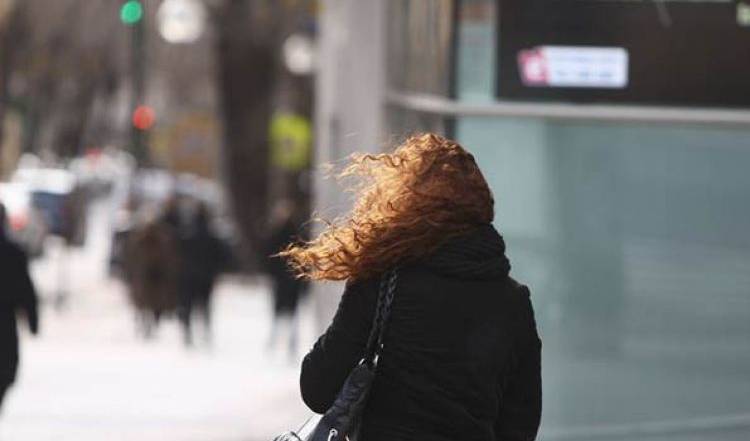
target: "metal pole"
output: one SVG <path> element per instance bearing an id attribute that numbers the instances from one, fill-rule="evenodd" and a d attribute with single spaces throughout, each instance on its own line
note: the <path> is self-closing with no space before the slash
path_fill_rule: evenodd
<path id="1" fill-rule="evenodd" d="M 145 26 L 146 14 L 144 10 L 143 17 L 132 25 L 132 39 L 131 43 L 132 51 L 132 56 L 131 60 L 133 88 L 131 100 L 131 118 L 137 107 L 143 104 L 145 96 L 145 58 L 146 54 L 145 41 Z M 148 137 L 146 131 L 138 128 L 131 122 L 131 149 L 138 165 L 142 165 L 148 162 L 149 158 L 148 143 Z"/>

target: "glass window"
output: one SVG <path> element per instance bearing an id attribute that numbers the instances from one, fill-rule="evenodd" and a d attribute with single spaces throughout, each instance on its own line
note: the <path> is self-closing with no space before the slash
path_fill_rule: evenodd
<path id="1" fill-rule="evenodd" d="M 458 25 L 456 31 L 456 41 L 455 94 L 457 99 L 464 101 L 485 102 L 494 100 L 495 70 L 496 59 L 495 40 L 495 28 L 496 2 L 491 0 L 462 0 L 458 9 Z"/>
<path id="2" fill-rule="evenodd" d="M 420 129 L 452 134 L 475 154 L 495 194 L 498 226 L 506 239 L 515 277 L 530 286 L 543 339 L 544 412 L 540 439 L 551 440 L 732 441 L 750 439 L 750 237 L 750 204 L 746 203 L 750 189 L 750 129 L 709 126 L 550 120 L 542 118 L 459 117 L 432 116 L 413 111 L 388 108 L 389 131 L 397 136 Z M 456 0 L 455 66 L 449 64 L 451 1 L 390 1 L 389 58 L 391 89 L 439 94 L 470 102 L 492 102 L 495 96 L 496 48 L 496 2 L 491 0 Z M 453 67 L 455 84 L 448 84 Z"/>
<path id="3" fill-rule="evenodd" d="M 750 184 L 750 130 L 554 121 L 535 119 L 460 118 L 457 124 L 457 138 L 475 154 L 494 191 L 497 203 L 497 224 L 507 240 L 514 276 L 530 285 L 544 344 L 544 396 L 543 439 L 690 440 L 740 440 L 750 436 L 750 282 L 750 205 L 747 201 Z M 737 425 L 737 415 L 745 415 L 744 425 Z"/>
<path id="4" fill-rule="evenodd" d="M 449 89 L 451 40 L 454 0 L 392 0 L 388 2 L 387 13 L 388 83 L 390 89 L 399 91 L 448 95 Z"/>

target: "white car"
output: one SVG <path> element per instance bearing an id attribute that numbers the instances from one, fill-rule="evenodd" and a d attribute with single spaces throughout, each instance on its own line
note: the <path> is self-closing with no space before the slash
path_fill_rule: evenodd
<path id="1" fill-rule="evenodd" d="M 75 175 L 65 169 L 48 167 L 26 167 L 17 169 L 11 178 L 11 182 L 25 185 L 29 189 L 30 203 L 43 217 L 48 234 L 65 238 L 69 244 L 79 246 L 85 241 L 86 213 L 86 195 L 79 186 Z"/>
<path id="2" fill-rule="evenodd" d="M 48 231 L 43 215 L 32 204 L 31 190 L 26 184 L 17 182 L 0 183 L 0 200 L 6 208 L 10 236 L 20 243 L 31 257 L 40 256 L 43 252 L 43 247 Z"/>

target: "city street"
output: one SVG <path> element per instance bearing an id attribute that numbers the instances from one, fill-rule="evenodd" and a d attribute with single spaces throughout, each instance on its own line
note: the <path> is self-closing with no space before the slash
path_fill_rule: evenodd
<path id="1" fill-rule="evenodd" d="M 268 353 L 266 345 L 270 323 L 270 299 L 264 283 L 234 279 L 222 281 L 216 293 L 214 343 L 210 349 L 204 346 L 198 332 L 196 348 L 184 349 L 176 320 L 168 318 L 153 341 L 144 341 L 136 335 L 132 314 L 122 285 L 106 276 L 107 231 L 106 204 L 94 206 L 87 248 L 60 256 L 59 246 L 53 243 L 44 259 L 33 264 L 35 282 L 43 300 L 40 336 L 34 339 L 22 328 L 22 362 L 19 379 L 7 398 L 0 421 L 0 441 L 67 440 L 184 440 L 239 441 L 268 440 L 280 432 L 300 424 L 309 413 L 300 399 L 297 384 L 299 361 L 292 362 L 283 347 Z M 59 310 L 53 306 L 57 285 L 61 282 L 68 285 L 69 297 Z M 303 319 L 300 352 L 308 347 L 313 336 L 311 319 Z M 68 274 L 67 278 L 59 276 L 61 269 Z"/>
<path id="2" fill-rule="evenodd" d="M 312 414 L 300 397 L 300 363 L 319 335 L 337 314 L 345 340 L 370 325 L 352 288 L 352 314 L 340 304 L 345 289 L 398 270 L 391 318 L 381 342 L 386 349 L 363 426 L 422 433 L 421 438 L 461 441 L 480 431 L 489 440 L 508 430 L 508 415 L 523 415 L 523 438 L 541 441 L 749 441 L 750 433 L 750 80 L 750 1 L 466 0 L 462 1 L 60 0 L 0 0 L 0 387 L 0 441 L 267 441 L 303 425 Z M 327 379 L 331 365 L 349 361 L 327 340 L 320 383 L 305 389 L 334 391 L 347 370 Z M 524 293 L 519 301 L 506 276 L 529 288 L 532 315 Z M 36 290 L 32 290 L 16 245 L 25 250 Z M 264 258 L 281 250 L 288 262 Z"/>

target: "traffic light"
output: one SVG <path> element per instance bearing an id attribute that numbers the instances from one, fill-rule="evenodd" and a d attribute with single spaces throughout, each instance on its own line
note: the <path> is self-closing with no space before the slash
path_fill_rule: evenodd
<path id="1" fill-rule="evenodd" d="M 133 126 L 140 130 L 144 131 L 150 129 L 154 125 L 155 121 L 155 114 L 154 109 L 148 106 L 142 105 L 137 107 L 134 111 L 132 116 L 132 120 Z"/>
<path id="2" fill-rule="evenodd" d="M 120 12 L 120 18 L 123 23 L 130 26 L 134 25 L 141 21 L 144 13 L 144 9 L 141 1 L 137 0 L 127 0 L 122 6 Z"/>

